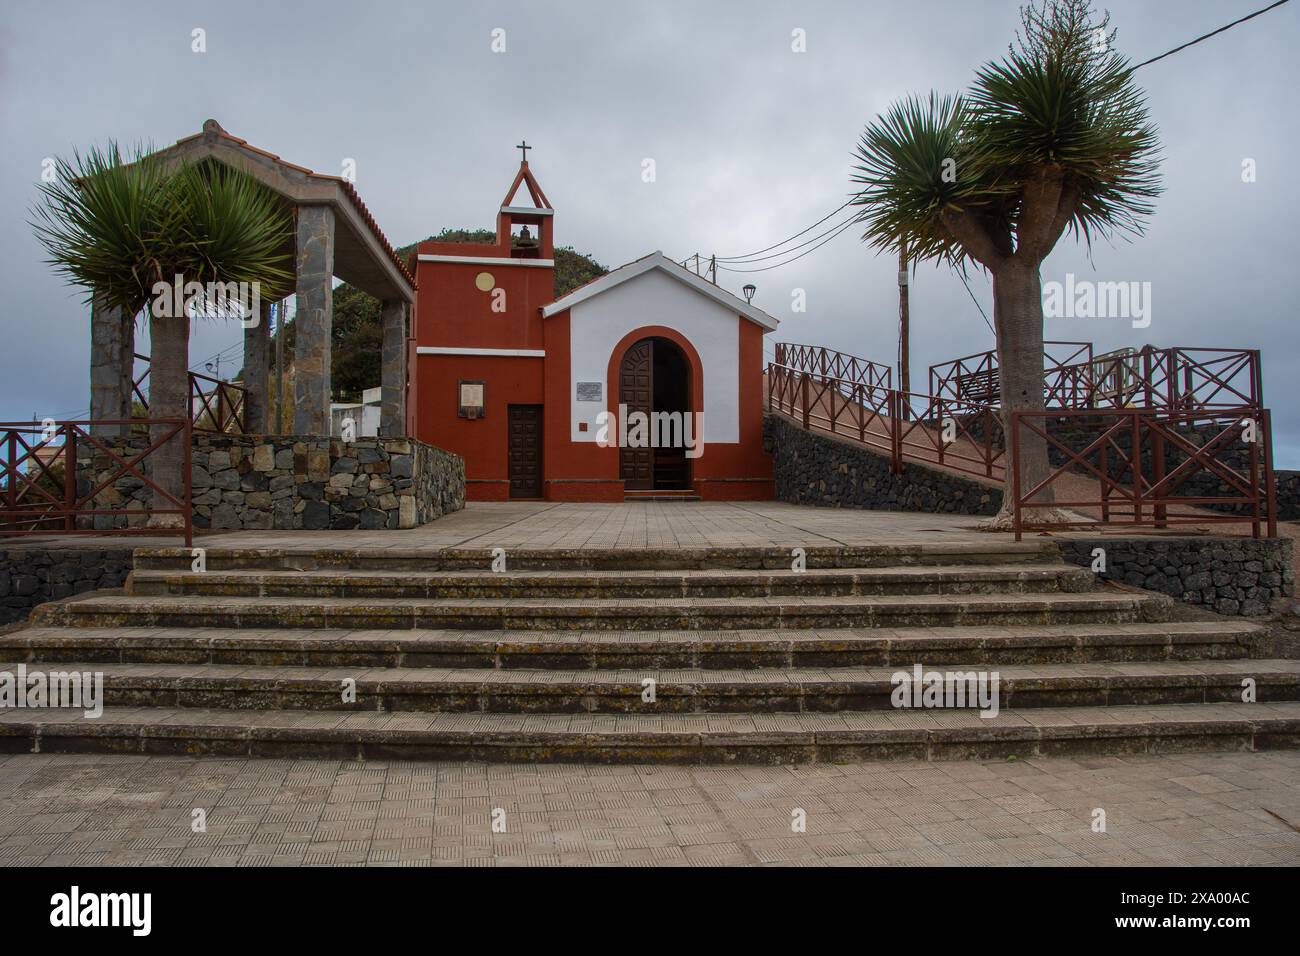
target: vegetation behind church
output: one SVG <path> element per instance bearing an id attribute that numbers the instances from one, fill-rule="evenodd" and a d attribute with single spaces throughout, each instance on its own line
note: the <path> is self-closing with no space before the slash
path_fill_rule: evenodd
<path id="1" fill-rule="evenodd" d="M 360 401 L 363 390 L 380 385 L 382 335 L 379 300 L 346 283 L 334 288 L 333 299 L 332 383 L 335 401 Z M 607 268 L 588 255 L 578 253 L 571 247 L 555 248 L 554 293 L 557 298 L 577 287 L 608 272 Z M 423 241 L 457 242 L 489 244 L 495 242 L 495 233 L 487 230 L 445 229 L 440 233 Z M 413 260 L 419 243 L 398 248 L 397 255 L 405 261 Z M 294 327 L 291 321 L 286 329 L 286 355 L 291 359 L 294 340 Z"/>

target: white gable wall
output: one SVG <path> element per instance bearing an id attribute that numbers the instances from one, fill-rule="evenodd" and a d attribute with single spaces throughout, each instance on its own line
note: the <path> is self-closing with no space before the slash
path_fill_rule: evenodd
<path id="1" fill-rule="evenodd" d="M 731 443 L 739 442 L 739 339 L 741 318 L 726 307 L 657 270 L 651 270 L 570 307 L 571 380 L 569 387 L 572 442 L 596 442 L 598 413 L 607 409 L 609 396 L 617 399 L 618 381 L 607 379 L 611 356 L 619 341 L 635 329 L 657 325 L 675 330 L 691 343 L 701 359 L 704 394 L 704 442 Z M 603 382 L 604 400 L 597 402 L 577 402 L 576 382 Z M 578 431 L 580 422 L 587 422 L 587 432 Z"/>

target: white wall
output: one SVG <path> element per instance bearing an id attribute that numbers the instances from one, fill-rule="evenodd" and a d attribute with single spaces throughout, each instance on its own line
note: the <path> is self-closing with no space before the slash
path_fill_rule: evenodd
<path id="1" fill-rule="evenodd" d="M 343 421 L 349 417 L 353 420 L 356 438 L 377 437 L 381 418 L 381 406 L 377 403 L 355 404 L 332 403 L 330 408 L 331 422 L 331 436 L 337 438 L 342 437 Z"/>
<path id="2" fill-rule="evenodd" d="M 734 443 L 739 440 L 738 401 L 740 316 L 658 270 L 651 270 L 605 292 L 577 304 L 570 309 L 571 381 L 569 387 L 572 442 L 596 442 L 598 413 L 607 410 L 610 394 L 617 398 L 617 380 L 607 381 L 611 356 L 620 339 L 637 328 L 658 325 L 677 331 L 693 345 L 703 365 L 704 442 Z M 576 382 L 604 382 L 602 402 L 576 402 Z M 587 422 L 587 432 L 578 431 L 580 422 Z"/>

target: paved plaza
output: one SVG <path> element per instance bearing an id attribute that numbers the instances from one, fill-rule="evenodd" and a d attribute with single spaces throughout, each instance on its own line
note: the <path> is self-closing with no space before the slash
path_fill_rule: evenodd
<path id="1" fill-rule="evenodd" d="M 985 519 L 978 516 L 810 507 L 782 502 L 630 502 L 611 504 L 531 502 L 468 502 L 464 508 L 420 527 L 406 530 L 292 531 L 196 531 L 197 543 L 224 548 L 345 548 L 361 550 L 517 547 L 568 549 L 601 549 L 858 546 L 950 542 L 986 543 L 1011 540 L 1010 534 L 979 530 Z M 177 537 L 48 536 L 7 541 L 6 548 L 65 546 L 72 547 L 176 547 Z M 1181 525 L 1161 533 L 1142 527 L 1121 527 L 1112 532 L 1117 537 L 1202 534 L 1249 536 L 1248 523 L 1207 526 Z M 1290 538 L 1300 534 L 1300 525 L 1282 522 L 1279 531 Z M 1096 537 L 1098 530 L 1057 533 L 1063 536 Z"/>
<path id="2" fill-rule="evenodd" d="M 1300 752 L 1273 752 L 994 761 L 896 762 L 780 767 L 672 767 L 301 761 L 129 756 L 12 755 L 0 758 L 0 865 L 237 866 L 330 865 L 432 866 L 585 865 L 1245 865 L 1300 865 Z M 1091 829 L 1097 809 L 1105 811 L 1106 833 Z M 193 832 L 197 809 L 206 813 L 206 832 Z M 802 810 L 807 829 L 794 831 Z"/>

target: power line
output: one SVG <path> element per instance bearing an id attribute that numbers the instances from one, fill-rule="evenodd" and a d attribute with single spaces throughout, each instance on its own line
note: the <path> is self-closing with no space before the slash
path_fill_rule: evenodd
<path id="1" fill-rule="evenodd" d="M 846 220 L 837 223 L 825 231 L 797 245 L 769 255 L 756 257 L 742 262 L 738 260 L 726 260 L 719 258 L 718 262 L 731 262 L 746 265 L 781 257 L 811 244 L 835 231 L 841 227 L 853 222 L 856 218 L 856 212 Z M 727 265 L 719 268 L 728 269 Z"/>
<path id="2" fill-rule="evenodd" d="M 804 257 L 832 240 L 856 223 L 856 218 L 848 221 L 842 225 L 835 231 L 815 245 L 790 259 L 767 266 L 754 269 L 735 269 L 723 266 L 717 267 L 725 271 L 736 273 L 754 273 L 766 271 L 784 266 Z"/>
<path id="3" fill-rule="evenodd" d="M 734 257 L 717 257 L 717 261 L 738 263 L 777 248 L 805 234 L 833 217 L 853 202 L 852 198 L 831 212 L 808 227 L 786 239 L 752 253 Z"/>
<path id="4" fill-rule="evenodd" d="M 957 272 L 970 297 L 976 306 L 985 322 L 996 339 L 996 332 L 989 320 L 977 298 L 974 295 L 968 284 L 964 271 L 958 268 Z"/>
<path id="5" fill-rule="evenodd" d="M 1278 0 L 1266 7 L 1256 11 L 1202 36 L 1192 40 L 1166 52 L 1136 65 L 1131 69 L 1135 70 L 1165 58 L 1230 29 L 1240 24 L 1259 16 L 1290 1 L 1288 0 Z"/>

